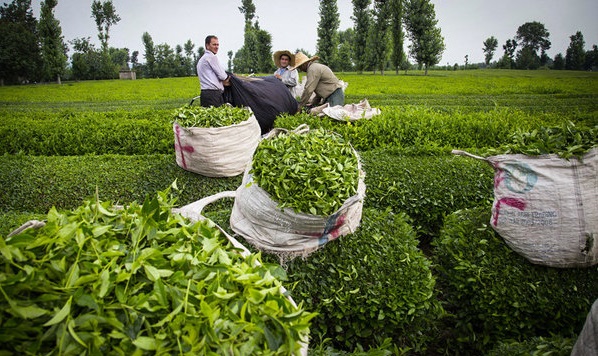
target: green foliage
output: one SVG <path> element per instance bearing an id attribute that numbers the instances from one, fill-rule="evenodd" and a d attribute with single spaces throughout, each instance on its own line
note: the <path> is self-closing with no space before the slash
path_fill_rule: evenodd
<path id="1" fill-rule="evenodd" d="M 241 183 L 241 176 L 226 178 L 211 178 L 192 173 L 179 167 L 173 154 L 161 155 L 150 155 L 125 156 L 115 155 L 56 157 L 36 157 L 20 155 L 8 156 L 0 156 L 0 187 L 0 212 L 17 211 L 39 213 L 46 213 L 54 206 L 59 209 L 72 209 L 80 205 L 84 199 L 94 196 L 97 189 L 103 198 L 116 202 L 142 202 L 146 196 L 166 188 L 175 180 L 182 189 L 179 193 L 179 202 L 183 205 L 193 202 L 200 198 L 214 194 L 224 190 L 235 190 Z"/>
<path id="2" fill-rule="evenodd" d="M 483 352 L 493 348 L 498 342 L 511 339 L 520 340 L 556 334 L 566 337 L 575 337 L 582 326 L 592 303 L 598 296 L 598 267 L 560 269 L 531 264 L 512 250 L 489 225 L 491 210 L 488 206 L 459 211 L 447 216 L 440 238 L 434 240 L 435 249 L 433 257 L 446 309 L 455 319 L 445 327 L 451 332 L 447 339 L 457 341 L 455 349 Z"/>
<path id="3" fill-rule="evenodd" d="M 359 151 L 364 151 L 376 148 L 385 148 L 389 147 L 398 148 L 421 147 L 454 148 L 472 148 L 495 147 L 506 140 L 515 129 L 532 129 L 540 125 L 541 120 L 521 112 L 512 112 L 508 110 L 498 110 L 482 113 L 449 112 L 445 113 L 426 108 L 411 106 L 406 107 L 382 107 L 380 115 L 375 116 L 371 119 L 364 119 L 353 122 L 342 122 L 325 117 L 321 118 L 306 114 L 290 115 L 283 115 L 277 119 L 276 126 L 291 129 L 305 122 L 311 128 L 321 128 L 339 133 Z"/>
<path id="4" fill-rule="evenodd" d="M 346 200 L 357 193 L 358 182 L 360 177 L 358 157 L 352 147 L 337 135 L 321 130 L 313 130 L 303 134 L 291 133 L 283 133 L 274 138 L 262 140 L 257 147 L 253 157 L 251 172 L 256 183 L 263 189 L 271 195 L 281 209 L 290 208 L 297 212 L 325 216 L 331 215 L 341 207 Z"/>
<path id="5" fill-rule="evenodd" d="M 565 68 L 571 70 L 583 70 L 585 64 L 586 58 L 586 53 L 584 49 L 585 45 L 584 37 L 581 31 L 577 31 L 575 35 L 570 36 L 570 42 L 569 46 L 566 51 L 565 60 Z"/>
<path id="6" fill-rule="evenodd" d="M 360 347 L 367 349 L 383 344 L 385 338 L 391 338 L 394 344 L 403 350 L 411 349 L 419 352 L 425 349 L 425 344 L 435 333 L 431 329 L 442 311 L 435 297 L 435 280 L 430 270 L 430 263 L 417 247 L 417 239 L 404 215 L 365 208 L 360 228 L 355 233 L 330 242 L 304 259 L 297 258 L 287 264 L 288 284 L 292 286 L 292 296 L 297 301 L 303 301 L 308 309 L 317 311 L 318 315 L 313 319 L 310 334 L 314 344 L 328 337 L 333 347 L 339 350 L 356 350 Z"/>
<path id="7" fill-rule="evenodd" d="M 286 355 L 298 353 L 307 334 L 310 320 L 313 315 L 298 307 L 284 295 L 280 281 L 274 277 L 276 267 L 262 264 L 260 255 L 242 256 L 216 227 L 206 222 L 188 223 L 180 216 L 170 212 L 173 202 L 166 190 L 144 201 L 142 205 L 135 203 L 115 210 L 108 201 L 89 200 L 73 211 L 59 212 L 53 209 L 48 213 L 46 225 L 39 229 L 27 230 L 8 239 L 0 238 L 2 272 L 0 281 L 2 325 L 0 336 L 4 350 L 20 354 L 140 354 L 148 352 L 163 354 L 252 354 L 265 352 L 274 355 Z"/>
<path id="8" fill-rule="evenodd" d="M 380 209 L 391 207 L 394 211 L 403 212 L 410 216 L 415 230 L 424 237 L 430 238 L 437 235 L 441 228 L 444 216 L 456 210 L 477 206 L 492 199 L 494 173 L 490 165 L 480 161 L 446 154 L 436 154 L 432 153 L 417 155 L 410 155 L 398 150 L 387 149 L 385 150 L 374 150 L 362 153 L 362 157 L 366 174 L 365 182 L 367 187 L 365 206 Z"/>
<path id="9" fill-rule="evenodd" d="M 134 109 L 141 109 L 147 111 L 160 108 L 172 110 L 188 102 L 192 98 L 198 95 L 200 89 L 197 77 L 189 77 L 187 78 L 172 78 L 137 80 L 133 81 L 125 80 L 103 80 L 66 83 L 62 85 L 53 84 L 30 86 L 12 86 L 0 87 L 0 97 L 3 104 L 10 104 L 10 107 L 2 107 L 2 113 L 6 110 L 37 111 L 60 111 L 66 108 L 74 108 L 85 111 L 126 111 Z"/>
<path id="10" fill-rule="evenodd" d="M 319 18 L 317 31 L 318 37 L 316 51 L 322 63 L 331 66 L 335 63 L 338 50 L 339 39 L 338 38 L 338 30 L 340 22 L 337 4 L 336 0 L 319 0 Z M 334 70 L 338 70 L 334 67 L 330 67 Z"/>
<path id="11" fill-rule="evenodd" d="M 534 337 L 529 340 L 519 342 L 507 341 L 501 342 L 493 349 L 486 354 L 489 356 L 501 356 L 505 355 L 516 356 L 570 356 L 574 344 L 576 340 L 575 338 L 566 338 L 556 335 L 558 336 L 544 337 Z"/>
<path id="12" fill-rule="evenodd" d="M 560 126 L 552 127 L 541 127 L 530 132 L 524 132 L 518 131 L 513 134 L 511 142 L 502 145 L 496 149 L 488 149 L 487 154 L 514 154 L 519 153 L 531 156 L 549 154 L 555 154 L 562 158 L 567 159 L 574 157 L 579 159 L 590 150 L 598 146 L 598 124 L 593 128 L 576 127 L 574 123 L 569 122 Z"/>
<path id="13" fill-rule="evenodd" d="M 374 1 L 372 12 L 372 21 L 369 30 L 368 50 L 371 67 L 374 73 L 378 70 L 382 74 L 384 74 L 384 69 L 387 65 L 388 50 L 389 44 L 389 30 L 391 14 L 391 6 L 390 1 Z"/>
<path id="14" fill-rule="evenodd" d="M 367 53 L 366 49 L 367 47 L 368 33 L 371 20 L 371 15 L 368 9 L 371 0 L 352 0 L 353 8 L 353 17 L 355 25 L 354 47 L 353 50 L 356 69 L 360 74 L 365 69 L 367 69 Z"/>
<path id="15" fill-rule="evenodd" d="M 213 128 L 224 127 L 242 123 L 250 118 L 253 112 L 245 108 L 242 108 L 225 105 L 218 107 L 203 107 L 196 105 L 185 105 L 185 106 L 175 109 L 172 114 L 172 120 L 179 123 L 182 127 L 192 127 Z"/>
<path id="16" fill-rule="evenodd" d="M 46 0 L 42 2 L 40 10 L 40 19 L 38 25 L 39 34 L 41 41 L 41 49 L 43 64 L 43 75 L 45 80 L 57 80 L 60 84 L 60 77 L 64 74 L 67 65 L 66 46 L 63 39 L 60 23 L 54 16 L 54 9 L 58 3 L 57 0 Z"/>
<path id="17" fill-rule="evenodd" d="M 517 67 L 521 69 L 536 69 L 541 65 L 545 64 L 543 57 L 545 57 L 545 52 L 551 47 L 551 43 L 549 39 L 549 33 L 544 24 L 536 21 L 531 22 L 527 22 L 518 27 L 515 38 L 518 42 L 521 48 L 517 54 Z M 538 50 L 541 50 L 542 57 L 538 55 Z"/>
<path id="18" fill-rule="evenodd" d="M 33 155 L 56 156 L 88 155 L 101 154 L 120 154 L 129 155 L 174 152 L 172 124 L 167 120 L 168 112 L 144 110 L 140 112 L 85 112 L 81 113 L 69 111 L 54 113 L 35 112 L 31 113 L 15 113 L 5 116 L 0 125 L 0 153 L 16 154 L 21 153 Z"/>
<path id="19" fill-rule="evenodd" d="M 410 50 L 410 55 L 415 59 L 418 64 L 425 66 L 425 74 L 427 75 L 429 67 L 439 63 L 445 48 L 444 39 L 441 34 L 441 29 L 437 25 L 438 21 L 435 14 L 434 5 L 428 0 L 410 0 L 404 2 L 405 6 L 405 13 L 404 20 L 409 39 L 411 40 Z"/>
<path id="20" fill-rule="evenodd" d="M 33 12 L 31 6 L 31 1 L 14 1 L 10 2 L 3 2 L 0 6 L 0 39 L 0 82 L 7 84 L 18 84 L 36 81 L 40 76 L 40 72 L 42 63 L 40 50 L 38 44 L 37 19 L 33 16 Z"/>

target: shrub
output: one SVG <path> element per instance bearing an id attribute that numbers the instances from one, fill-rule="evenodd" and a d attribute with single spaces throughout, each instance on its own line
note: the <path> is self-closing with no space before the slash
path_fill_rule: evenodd
<path id="1" fill-rule="evenodd" d="M 13 154 L 22 153 L 32 155 L 61 156 L 116 154 L 130 155 L 167 153 L 174 152 L 174 136 L 170 119 L 172 113 L 165 111 L 154 111 L 142 110 L 133 112 L 122 111 L 110 112 L 76 112 L 68 111 L 56 113 L 33 112 L 29 113 L 2 113 L 2 120 L 0 124 L 0 154 Z"/>
<path id="2" fill-rule="evenodd" d="M 187 171 L 177 166 L 174 154 L 160 155 L 121 156 L 117 155 L 61 157 L 37 157 L 18 155 L 0 156 L 0 164 L 3 168 L 0 172 L 0 211 L 25 211 L 37 213 L 46 213 L 53 206 L 59 209 L 71 209 L 80 205 L 84 199 L 94 196 L 97 190 L 102 199 L 117 202 L 142 202 L 146 196 L 151 195 L 168 187 L 175 180 L 181 189 L 179 193 L 179 203 L 183 205 L 224 190 L 235 190 L 241 182 L 242 177 L 220 178 L 210 178 Z"/>
<path id="3" fill-rule="evenodd" d="M 466 350 L 488 351 L 500 341 L 511 339 L 521 341 L 534 337 L 545 337 L 556 334 L 566 337 L 574 337 L 582 327 L 592 303 L 598 296 L 598 267 L 559 269 L 532 264 L 512 250 L 489 225 L 491 210 L 489 205 L 456 212 L 447 216 L 440 237 L 434 241 L 434 260 L 438 274 L 438 284 L 441 290 L 447 311 L 454 317 L 454 324 L 446 327 L 454 333 L 447 339 L 458 340 L 457 349 Z"/>
<path id="4" fill-rule="evenodd" d="M 474 148 L 495 147 L 508 138 L 511 133 L 517 129 L 530 130 L 544 122 L 541 118 L 515 110 L 498 109 L 490 112 L 476 112 L 472 113 L 456 112 L 445 113 L 427 108 L 415 107 L 382 107 L 381 114 L 370 119 L 364 119 L 349 123 L 339 121 L 326 117 L 316 117 L 308 114 L 294 115 L 283 115 L 276 120 L 276 127 L 282 127 L 288 129 L 293 129 L 301 124 L 305 123 L 312 129 L 321 128 L 339 133 L 359 151 L 365 151 L 375 148 L 407 148 L 415 146 L 422 147 L 465 148 Z"/>
<path id="5" fill-rule="evenodd" d="M 361 226 L 355 233 L 330 242 L 304 259 L 296 258 L 287 264 L 288 282 L 295 301 L 303 301 L 308 309 L 318 312 L 318 316 L 313 319 L 310 333 L 312 342 L 317 342 L 329 337 L 331 345 L 339 350 L 355 350 L 362 347 L 366 349 L 380 345 L 388 338 L 401 349 L 422 350 L 433 333 L 430 329 L 442 311 L 436 299 L 434 288 L 435 280 L 430 271 L 430 263 L 417 247 L 417 239 L 405 215 L 365 208 Z"/>
<path id="6" fill-rule="evenodd" d="M 476 206 L 493 198 L 493 170 L 487 163 L 442 153 L 434 155 L 405 155 L 403 150 L 387 149 L 379 149 L 361 153 L 366 174 L 365 181 L 367 188 L 365 205 L 381 210 L 391 206 L 393 211 L 406 213 L 412 220 L 416 231 L 424 237 L 432 237 L 438 234 L 445 215 L 459 209 Z"/>
<path id="7" fill-rule="evenodd" d="M 576 340 L 575 338 L 565 338 L 557 335 L 550 337 L 534 337 L 529 340 L 518 342 L 501 341 L 498 345 L 487 353 L 487 356 L 502 356 L 506 355 L 513 356 L 539 356 L 543 355 L 558 356 L 570 356 Z"/>

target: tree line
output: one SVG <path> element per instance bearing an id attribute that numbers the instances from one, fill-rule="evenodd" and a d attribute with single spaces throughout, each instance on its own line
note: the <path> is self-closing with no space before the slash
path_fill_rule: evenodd
<path id="1" fill-rule="evenodd" d="M 196 46 L 191 40 L 173 47 L 166 43 L 155 44 L 149 32 L 142 33 L 142 39 L 145 62 L 139 63 L 139 51 L 130 52 L 128 48 L 109 47 L 110 29 L 121 21 L 112 0 L 93 0 L 91 7 L 91 16 L 96 24 L 99 49 L 92 43 L 91 37 L 75 38 L 66 43 L 59 22 L 53 12 L 59 0 L 42 0 L 39 20 L 32 15 L 31 0 L 14 0 L 0 7 L 0 84 L 7 84 L 54 81 L 60 83 L 63 78 L 72 80 L 109 79 L 118 78 L 120 70 L 134 70 L 140 78 L 174 77 L 195 75 L 195 64 L 205 51 L 203 46 Z M 436 16 L 434 6 L 429 0 L 352 0 L 353 10 L 351 18 L 354 24 L 352 28 L 339 31 L 340 19 L 336 0 L 320 0 L 316 52 L 322 62 L 328 65 L 335 71 L 372 71 L 383 75 L 387 71 L 397 72 L 415 67 L 422 69 L 427 73 L 430 68 L 437 68 L 445 48 L 444 40 Z M 595 44 L 590 52 L 583 49 L 585 45 L 581 31 L 573 35 L 565 56 L 559 53 L 553 60 L 545 52 L 550 48 L 549 33 L 541 22 L 529 22 L 520 26 L 515 37 L 503 45 L 504 55 L 492 63 L 499 41 L 493 36 L 484 41 L 485 65 L 500 68 L 535 69 L 545 66 L 556 69 L 588 70 L 597 67 L 598 51 Z M 252 0 L 242 0 L 238 9 L 244 17 L 244 40 L 241 49 L 227 52 L 227 70 L 238 73 L 270 73 L 275 69 L 271 59 L 272 51 L 272 35 L 260 27 L 256 7 Z M 465 55 L 465 68 L 474 67 Z M 69 61 L 69 44 L 73 52 Z M 310 52 L 298 49 L 310 56 Z"/>
<path id="2" fill-rule="evenodd" d="M 507 40 L 502 47 L 504 52 L 502 56 L 496 62 L 490 63 L 498 46 L 498 41 L 493 35 L 483 42 L 483 50 L 485 57 L 485 65 L 509 69 L 536 69 L 543 67 L 559 70 L 565 69 L 570 70 L 595 70 L 598 66 L 598 47 L 594 44 L 591 50 L 585 51 L 585 42 L 581 30 L 570 36 L 570 42 L 565 55 L 559 53 L 552 59 L 545 53 L 551 47 L 550 36 L 549 32 L 542 23 L 535 21 L 525 23 L 518 28 L 515 37 Z"/>

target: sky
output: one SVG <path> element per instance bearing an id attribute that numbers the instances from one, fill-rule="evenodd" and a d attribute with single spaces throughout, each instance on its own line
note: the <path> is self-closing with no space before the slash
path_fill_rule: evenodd
<path id="1" fill-rule="evenodd" d="M 431 0 L 446 47 L 439 65 L 464 64 L 466 54 L 470 64 L 484 62 L 483 42 L 491 36 L 496 37 L 499 45 L 492 60 L 496 60 L 504 54 L 502 47 L 507 40 L 515 37 L 518 27 L 527 22 L 537 21 L 543 24 L 550 34 L 551 47 L 546 53 L 552 58 L 559 53 L 565 54 L 571 38 L 578 30 L 583 33 L 586 51 L 598 44 L 598 0 Z M 111 27 L 109 45 L 118 48 L 129 48 L 130 52 L 139 51 L 140 62 L 144 62 L 143 32 L 149 32 L 155 44 L 167 44 L 173 48 L 190 40 L 195 44 L 195 50 L 204 44 L 205 36 L 212 34 L 218 36 L 220 44 L 218 57 L 226 68 L 228 50 L 235 52 L 243 45 L 244 18 L 238 9 L 242 0 L 112 0 L 121 21 Z M 272 50 L 288 49 L 293 52 L 297 49 L 303 49 L 313 55 L 316 51 L 319 16 L 319 0 L 299 0 L 288 2 L 277 0 L 253 0 L 260 27 L 272 35 Z M 96 25 L 91 15 L 92 0 L 59 0 L 54 13 L 60 23 L 65 41 L 88 37 L 99 48 Z M 337 0 L 340 18 L 340 31 L 353 27 L 351 0 Z M 40 0 L 32 0 L 33 15 L 39 19 Z"/>

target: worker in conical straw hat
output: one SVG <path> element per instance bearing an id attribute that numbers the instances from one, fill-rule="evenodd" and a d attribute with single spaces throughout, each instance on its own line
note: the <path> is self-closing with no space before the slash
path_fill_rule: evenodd
<path id="1" fill-rule="evenodd" d="M 295 95 L 295 88 L 299 81 L 299 76 L 297 71 L 294 67 L 295 63 L 295 57 L 290 51 L 286 50 L 276 51 L 273 55 L 273 60 L 277 68 L 277 69 L 274 73 L 275 77 L 282 81 L 282 83 L 290 90 L 294 97 Z"/>
<path id="2" fill-rule="evenodd" d="M 329 67 L 323 64 L 316 62 L 319 58 L 318 56 L 309 57 L 300 51 L 295 54 L 295 64 L 294 69 L 298 69 L 306 73 L 306 81 L 303 93 L 299 102 L 300 110 L 304 107 L 308 108 L 321 105 L 327 103 L 331 106 L 344 105 L 345 98 L 341 81 L 335 75 Z M 317 94 L 311 102 L 310 100 L 313 93 Z"/>

